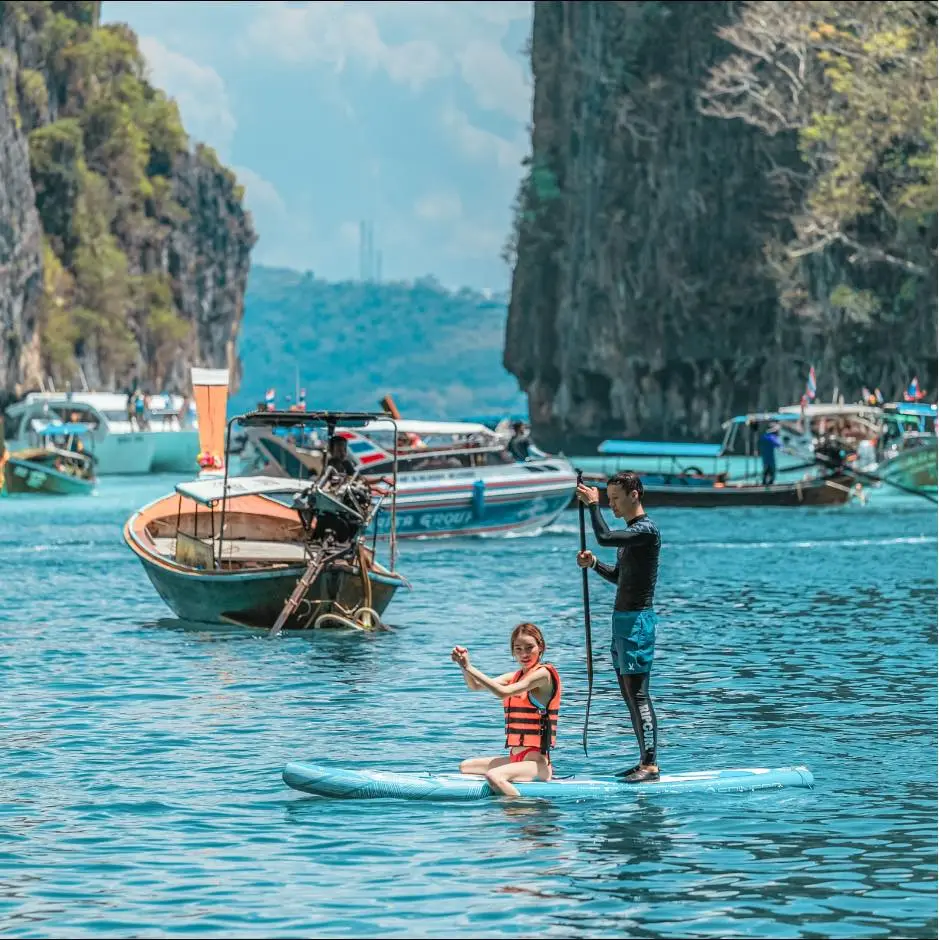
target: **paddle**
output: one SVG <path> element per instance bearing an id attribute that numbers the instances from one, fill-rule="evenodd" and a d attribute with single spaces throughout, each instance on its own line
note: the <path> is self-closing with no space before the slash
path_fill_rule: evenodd
<path id="1" fill-rule="evenodd" d="M 587 755 L 587 742 L 590 704 L 592 692 L 593 676 L 592 645 L 589 598 L 588 569 L 582 568 L 582 583 L 585 625 L 586 656 L 587 664 L 588 692 L 582 742 L 586 757 Z M 584 503 L 578 500 L 580 539 L 580 548 L 582 552 L 586 550 L 585 510 Z M 581 485 L 583 478 L 583 472 L 577 469 L 577 484 Z"/>

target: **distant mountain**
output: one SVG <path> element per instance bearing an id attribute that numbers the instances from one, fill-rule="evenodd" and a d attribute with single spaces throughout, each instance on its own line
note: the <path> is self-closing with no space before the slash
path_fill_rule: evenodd
<path id="1" fill-rule="evenodd" d="M 308 273 L 254 265 L 249 276 L 239 348 L 243 369 L 241 387 L 232 400 L 232 410 L 252 409 L 270 387 L 276 389 L 278 406 L 287 407 L 287 396 L 295 396 L 297 370 L 300 387 L 306 389 L 308 408 L 377 410 L 382 396 L 391 393 L 405 417 L 428 419 L 525 412 L 528 406 L 515 380 L 501 365 L 508 297 L 465 289 L 450 292 L 431 277 L 408 283 L 325 282 Z"/>

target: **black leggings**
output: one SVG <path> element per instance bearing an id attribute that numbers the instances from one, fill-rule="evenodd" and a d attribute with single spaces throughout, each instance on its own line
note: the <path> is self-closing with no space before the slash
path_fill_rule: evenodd
<path id="1" fill-rule="evenodd" d="M 618 680 L 622 695 L 628 707 L 634 732 L 640 747 L 641 762 L 646 765 L 656 765 L 657 737 L 657 720 L 648 689 L 649 685 L 649 673 L 619 675 Z"/>

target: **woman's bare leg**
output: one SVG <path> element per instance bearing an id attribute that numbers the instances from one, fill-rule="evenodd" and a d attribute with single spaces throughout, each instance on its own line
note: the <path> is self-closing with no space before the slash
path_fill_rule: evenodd
<path id="1" fill-rule="evenodd" d="M 552 773 L 550 764 L 542 757 L 534 759 L 526 760 L 513 764 L 507 763 L 500 766 L 492 766 L 485 774 L 487 780 L 492 788 L 503 795 L 517 798 L 520 794 L 510 781 L 529 782 L 536 779 L 547 781 L 551 779 Z"/>
<path id="2" fill-rule="evenodd" d="M 510 758 L 503 755 L 494 757 L 480 757 L 467 759 L 462 761 L 459 766 L 460 773 L 467 774 L 483 775 L 492 768 L 501 766 L 510 762 Z"/>

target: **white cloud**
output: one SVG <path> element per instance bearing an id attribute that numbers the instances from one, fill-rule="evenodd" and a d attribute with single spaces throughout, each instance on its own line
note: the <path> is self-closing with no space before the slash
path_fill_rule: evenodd
<path id="1" fill-rule="evenodd" d="M 434 43 L 424 39 L 412 39 L 399 44 L 389 44 L 384 41 L 372 12 L 360 4 L 352 5 L 334 0 L 319 0 L 301 7 L 289 6 L 279 0 L 271 0 L 260 7 L 258 16 L 249 29 L 249 45 L 294 66 L 314 62 L 331 65 L 339 73 L 352 64 L 368 71 L 384 70 L 394 81 L 418 89 L 430 79 L 446 73 L 450 69 Z"/>
<path id="2" fill-rule="evenodd" d="M 449 104 L 440 115 L 442 123 L 463 153 L 471 158 L 486 162 L 495 162 L 500 168 L 519 173 L 521 161 L 527 153 L 528 147 L 523 135 L 519 134 L 514 140 L 509 140 L 472 124 L 465 112 Z"/>
<path id="3" fill-rule="evenodd" d="M 474 40 L 466 45 L 459 55 L 460 70 L 464 81 L 473 90 L 477 104 L 484 109 L 502 112 L 519 121 L 527 121 L 531 112 L 531 89 L 526 81 L 526 76 L 519 61 L 508 56 L 498 43 Z"/>
<path id="4" fill-rule="evenodd" d="M 468 222 L 455 228 L 452 240 L 447 247 L 449 252 L 454 256 L 475 259 L 483 259 L 498 258 L 506 240 L 506 231 L 493 225 Z"/>
<path id="5" fill-rule="evenodd" d="M 262 213 L 268 215 L 273 214 L 286 217 L 288 213 L 286 203 L 272 183 L 249 168 L 241 166 L 236 166 L 231 168 L 235 174 L 238 181 L 245 189 L 245 202 L 249 210 L 256 215 Z"/>
<path id="6" fill-rule="evenodd" d="M 225 159 L 236 128 L 236 121 L 232 113 L 224 82 L 216 71 L 170 49 L 153 37 L 143 36 L 139 41 L 139 47 L 148 64 L 151 82 L 177 101 L 184 127 L 191 139 L 209 144 Z"/>
<path id="7" fill-rule="evenodd" d="M 407 0 L 359 0 L 355 3 L 321 0 L 290 6 L 282 0 L 270 0 L 260 5 L 242 49 L 250 53 L 272 56 L 290 66 L 302 66 L 312 62 L 331 65 L 338 73 L 355 66 L 368 72 L 383 71 L 395 82 L 417 91 L 429 82 L 459 74 L 472 91 L 479 106 L 525 120 L 530 110 L 531 91 L 519 60 L 502 47 L 510 25 L 531 19 L 531 2 L 463 0 Z"/>
<path id="8" fill-rule="evenodd" d="M 451 222 L 461 218 L 463 210 L 462 201 L 455 191 L 428 192 L 415 202 L 414 211 L 416 217 L 424 221 L 433 222 Z"/>
<path id="9" fill-rule="evenodd" d="M 312 262 L 315 233 L 310 215 L 289 205 L 272 182 L 250 168 L 243 166 L 232 166 L 238 182 L 245 187 L 245 205 L 252 215 L 259 238 L 258 243 L 253 252 L 253 259 L 259 263 L 288 266 L 301 270 L 308 268 Z"/>

